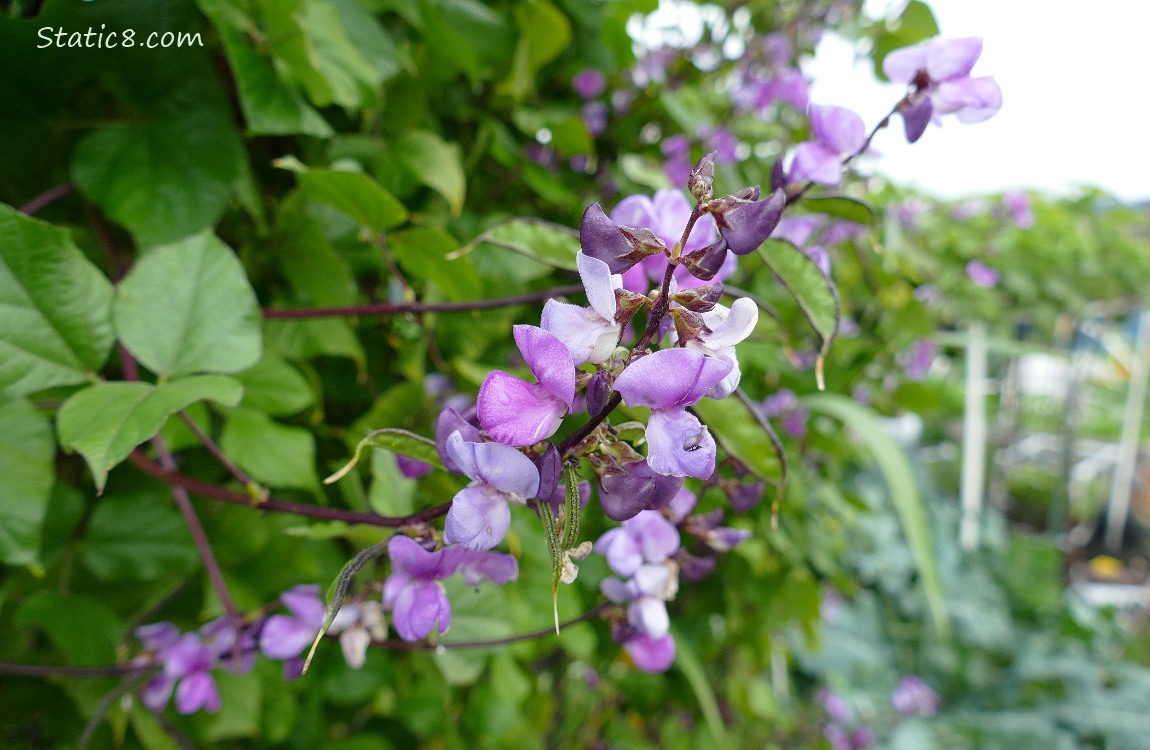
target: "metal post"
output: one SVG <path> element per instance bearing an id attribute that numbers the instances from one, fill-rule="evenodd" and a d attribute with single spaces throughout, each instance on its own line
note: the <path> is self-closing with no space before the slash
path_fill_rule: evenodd
<path id="1" fill-rule="evenodd" d="M 1147 395 L 1148 376 L 1150 372 L 1150 352 L 1147 348 L 1150 343 L 1150 311 L 1142 311 L 1139 316 L 1130 372 L 1130 384 L 1127 396 L 1125 416 L 1121 438 L 1119 460 L 1117 465 L 1108 508 L 1105 541 L 1107 549 L 1114 554 L 1120 551 L 1123 533 L 1129 512 L 1135 467 L 1137 461 L 1142 419 Z"/>
<path id="2" fill-rule="evenodd" d="M 987 329 L 983 322 L 975 322 L 969 327 L 966 357 L 965 392 L 962 471 L 960 488 L 962 513 L 960 533 L 960 544 L 964 550 L 971 551 L 978 548 L 981 524 L 982 497 L 984 492 L 987 437 L 986 412 L 987 347 Z"/>

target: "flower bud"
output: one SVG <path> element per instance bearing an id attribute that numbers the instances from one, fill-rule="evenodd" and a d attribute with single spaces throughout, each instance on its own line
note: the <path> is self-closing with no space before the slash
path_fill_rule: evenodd
<path id="1" fill-rule="evenodd" d="M 757 249 L 771 234 L 781 219 L 786 203 L 785 192 L 781 189 L 776 189 L 766 200 L 755 200 L 739 197 L 741 195 L 756 195 L 759 189 L 755 187 L 741 193 L 712 201 L 708 205 L 708 210 L 714 216 L 721 235 L 727 242 L 729 249 L 737 255 L 745 255 Z"/>
<path id="2" fill-rule="evenodd" d="M 605 371 L 599 370 L 592 376 L 587 385 L 586 392 L 586 402 L 589 416 L 594 417 L 600 413 L 609 399 L 611 390 Z"/>
<path id="3" fill-rule="evenodd" d="M 702 313 L 710 311 L 721 300 L 723 293 L 723 285 L 720 281 L 716 283 L 677 291 L 671 297 L 673 301 L 693 312 Z"/>
<path id="4" fill-rule="evenodd" d="M 614 322 L 618 324 L 626 324 L 638 311 L 642 306 L 648 303 L 648 298 L 644 295 L 640 294 L 621 288 L 614 290 L 616 301 L 616 312 Z"/>
<path id="5" fill-rule="evenodd" d="M 681 257 L 681 263 L 694 277 L 704 280 L 712 279 L 721 269 L 726 259 L 728 248 L 727 239 L 721 238 L 712 244 Z"/>
<path id="6" fill-rule="evenodd" d="M 618 225 L 618 229 L 630 246 L 631 250 L 621 259 L 633 262 L 638 262 L 650 256 L 662 253 L 667 254 L 668 250 L 664 242 L 649 228 L 637 228 Z"/>
<path id="7" fill-rule="evenodd" d="M 712 151 L 704 156 L 696 163 L 689 176 L 687 186 L 689 191 L 699 203 L 709 201 L 713 194 L 713 186 L 716 152 Z"/>
<path id="8" fill-rule="evenodd" d="M 680 344 L 693 341 L 701 341 L 708 329 L 702 317 L 698 314 L 683 308 L 672 308 L 671 313 Z"/>
<path id="9" fill-rule="evenodd" d="M 607 264 L 612 274 L 621 273 L 632 267 L 636 261 L 624 259 L 632 252 L 632 246 L 620 230 L 619 226 L 606 215 L 598 203 L 594 203 L 585 210 L 580 227 L 580 245 L 583 253 Z"/>

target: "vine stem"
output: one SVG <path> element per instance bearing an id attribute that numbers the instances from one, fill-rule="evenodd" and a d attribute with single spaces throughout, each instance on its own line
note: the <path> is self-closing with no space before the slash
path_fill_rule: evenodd
<path id="1" fill-rule="evenodd" d="M 582 285 L 567 285 L 537 292 L 472 302 L 426 303 L 406 303 L 396 304 L 386 303 L 339 307 L 280 309 L 265 308 L 262 312 L 266 319 L 290 319 L 369 315 L 387 315 L 409 313 L 462 312 L 498 308 L 543 301 L 553 297 L 573 295 L 583 291 Z"/>
<path id="2" fill-rule="evenodd" d="M 42 677 L 58 676 L 65 677 L 97 677 L 130 675 L 146 671 L 154 667 L 156 663 L 129 664 L 102 666 L 74 666 L 40 665 L 23 664 L 7 662 L 0 662 L 0 673 L 23 676 Z"/>
<path id="3" fill-rule="evenodd" d="M 178 414 L 186 425 L 193 433 L 201 443 L 232 476 L 246 488 L 252 488 L 255 493 L 254 497 L 263 497 L 267 493 L 257 483 L 230 460 L 226 456 L 219 447 L 195 422 L 185 411 L 181 410 Z"/>
<path id="4" fill-rule="evenodd" d="M 269 497 L 261 501 L 246 493 L 228 489 L 180 473 L 173 468 L 169 469 L 151 460 L 137 449 L 128 458 L 136 467 L 164 483 L 182 488 L 201 497 L 220 502 L 245 506 L 263 511 L 287 513 L 326 520 L 342 521 L 348 523 L 395 528 L 423 523 L 445 515 L 451 506 L 450 502 L 424 510 L 408 516 L 393 517 L 306 504 Z"/>
<path id="5" fill-rule="evenodd" d="M 30 216 L 35 214 L 44 208 L 57 200 L 70 194 L 75 191 L 76 187 L 75 183 L 69 181 L 48 189 L 37 195 L 32 198 L 19 208 L 19 211 Z"/>
<path id="6" fill-rule="evenodd" d="M 451 642 L 447 643 L 434 643 L 423 641 L 416 642 L 389 640 L 375 643 L 380 647 L 393 650 L 424 651 L 436 650 L 441 648 L 450 650 L 474 648 L 496 647 L 531 640 L 535 640 L 557 634 L 553 625 L 532 632 L 495 639 Z M 594 619 L 613 606 L 612 602 L 607 601 L 600 604 L 578 616 L 559 624 L 559 629 L 565 629 L 588 620 Z"/>

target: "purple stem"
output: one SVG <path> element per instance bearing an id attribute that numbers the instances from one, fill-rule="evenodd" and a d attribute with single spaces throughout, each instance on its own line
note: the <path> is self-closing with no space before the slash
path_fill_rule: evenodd
<path id="1" fill-rule="evenodd" d="M 28 201 L 20 207 L 19 211 L 30 216 L 59 199 L 75 191 L 76 185 L 72 182 L 67 182 L 48 189 L 39 194 Z"/>
<path id="2" fill-rule="evenodd" d="M 386 303 L 341 307 L 284 309 L 263 309 L 264 318 L 274 319 L 314 318 L 365 315 L 384 315 L 408 313 L 461 312 L 497 308 L 542 301 L 558 296 L 572 295 L 583 292 L 583 285 L 570 285 L 541 291 L 494 299 L 471 302 L 441 303 L 412 303 L 392 304 Z"/>

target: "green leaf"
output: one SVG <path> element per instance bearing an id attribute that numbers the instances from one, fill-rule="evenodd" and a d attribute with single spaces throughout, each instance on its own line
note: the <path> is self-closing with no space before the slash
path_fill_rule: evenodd
<path id="1" fill-rule="evenodd" d="M 226 406 L 236 406 L 242 395 L 242 388 L 235 379 L 217 375 L 205 375 L 185 378 L 159 385 L 137 382 L 109 382 L 92 386 L 76 393 L 63 404 L 57 416 L 60 445 L 68 450 L 78 452 L 84 457 L 89 466 L 98 489 L 102 491 L 108 471 L 127 457 L 135 447 L 158 433 L 170 415 L 198 401 L 211 400 Z"/>
<path id="2" fill-rule="evenodd" d="M 200 372 L 232 373 L 247 369 L 258 361 L 261 351 L 261 316 L 257 300 L 241 264 L 229 247 L 208 231 L 175 243 L 158 248 L 144 256 L 128 274 L 116 291 L 115 322 L 120 338 L 134 357 L 154 372 L 168 376 Z"/>
<path id="3" fill-rule="evenodd" d="M 257 33 L 256 25 L 226 0 L 197 0 L 197 5 L 211 21 L 222 41 L 229 64 L 236 81 L 240 102 L 248 132 L 253 135 L 279 135 L 300 134 L 328 138 L 334 131 L 318 112 L 306 102 L 303 96 L 279 77 L 270 58 L 265 56 L 248 40 L 247 35 Z"/>
<path id="4" fill-rule="evenodd" d="M 350 461 L 337 472 L 324 480 L 324 484 L 331 484 L 345 476 L 359 461 L 364 450 L 368 448 L 381 448 L 419 460 L 441 469 L 443 468 L 434 440 L 401 429 L 391 428 L 384 428 L 371 433 L 360 440 Z"/>
<path id="5" fill-rule="evenodd" d="M 471 248 L 483 242 L 520 254 L 555 268 L 577 271 L 576 256 L 580 249 L 578 232 L 558 224 L 529 218 L 516 218 L 501 223 L 488 229 L 471 243 Z"/>
<path id="6" fill-rule="evenodd" d="M 757 475 L 765 479 L 780 479 L 784 473 L 784 464 L 781 455 L 758 422 L 743 403 L 733 397 L 720 400 L 704 398 L 691 408 L 713 432 L 716 441 L 725 451 L 738 459 Z"/>
<path id="7" fill-rule="evenodd" d="M 291 416 L 315 404 L 315 395 L 311 385 L 304 375 L 280 356 L 270 352 L 266 352 L 255 366 L 236 375 L 244 388 L 243 405 L 262 411 L 274 416 Z"/>
<path id="8" fill-rule="evenodd" d="M 11 565 L 26 565 L 38 570 L 42 526 L 51 494 L 54 476 L 55 445 L 49 420 L 30 403 L 23 399 L 0 404 L 0 562 Z"/>
<path id="9" fill-rule="evenodd" d="M 91 372 L 102 367 L 115 340 L 111 320 L 112 285 L 72 242 L 68 232 L 26 216 L 0 203 L 0 304 L 5 309 L 0 318 L 0 398 L 13 398 L 54 386 L 83 382 Z"/>
<path id="10" fill-rule="evenodd" d="M 380 82 L 384 82 L 400 73 L 404 62 L 410 69 L 413 65 L 409 54 L 402 52 L 375 16 L 365 10 L 362 3 L 352 0 L 330 0 L 339 15 L 343 27 L 354 47 L 374 70 Z"/>
<path id="11" fill-rule="evenodd" d="M 718 747 L 732 747 L 733 745 L 725 730 L 725 723 L 720 712 L 714 689 L 708 680 L 702 663 L 687 639 L 673 630 L 676 645 L 675 666 L 683 675 L 694 694 L 704 719 Z"/>
<path id="12" fill-rule="evenodd" d="M 373 451 L 370 456 L 371 482 L 368 497 L 371 510 L 380 515 L 387 516 L 405 516 L 415 512 L 414 496 L 416 485 L 415 481 L 404 476 L 397 465 L 396 455 L 388 451 Z"/>
<path id="13" fill-rule="evenodd" d="M 802 249 L 785 240 L 768 240 L 756 252 L 774 274 L 777 280 L 797 302 L 803 314 L 820 339 L 820 352 L 816 367 L 816 376 L 820 391 L 823 387 L 823 363 L 841 319 L 841 305 L 837 289 L 832 281 Z"/>
<path id="14" fill-rule="evenodd" d="M 322 169 L 309 169 L 298 173 L 297 178 L 301 192 L 310 200 L 329 205 L 343 212 L 353 219 L 377 232 L 383 232 L 404 222 L 407 218 L 407 212 L 403 205 L 372 178 L 364 173 Z M 289 163 L 282 160 L 276 165 L 289 169 Z"/>
<path id="15" fill-rule="evenodd" d="M 66 654 L 69 663 L 79 666 L 107 665 L 116 662 L 115 645 L 123 636 L 125 625 L 110 607 L 98 600 L 80 595 L 64 595 L 52 589 L 41 589 L 24 600 L 15 614 L 15 623 L 25 626 L 33 625 L 42 628 L 56 645 Z"/>
<path id="16" fill-rule="evenodd" d="M 198 568 L 199 557 L 182 516 L 173 508 L 169 498 L 149 493 L 105 497 L 97 505 L 90 519 L 80 550 L 80 559 L 97 579 L 115 582 L 126 581 L 143 582 L 156 580 L 166 576 L 185 576 Z"/>
<path id="17" fill-rule="evenodd" d="M 431 227 L 414 227 L 388 235 L 388 247 L 404 271 L 418 277 L 435 283 L 451 301 L 473 301 L 480 296 L 482 286 L 479 277 L 466 258 L 447 257 L 459 249 L 459 243 L 444 231 Z"/>
<path id="18" fill-rule="evenodd" d="M 907 455 L 882 428 L 873 412 L 844 396 L 832 392 L 803 396 L 802 403 L 815 412 L 820 412 L 840 420 L 863 440 L 883 475 L 890 493 L 892 503 L 899 517 L 922 583 L 923 591 L 935 630 L 943 640 L 949 639 L 949 625 L 943 591 L 926 514 Z"/>
<path id="19" fill-rule="evenodd" d="M 241 407 L 229 415 L 220 439 L 220 446 L 225 454 L 257 481 L 271 486 L 316 489 L 319 485 L 315 467 L 315 439 L 311 432 L 303 428 L 284 425 L 274 422 L 265 413 Z"/>
<path id="20" fill-rule="evenodd" d="M 458 216 L 462 209 L 466 191 L 466 181 L 458 144 L 447 142 L 431 132 L 419 130 L 402 134 L 396 141 L 394 145 L 401 163 L 414 177 L 440 194 L 448 201 L 453 216 Z"/>
<path id="21" fill-rule="evenodd" d="M 831 196 L 827 197 L 804 198 L 802 204 L 810 211 L 830 216 L 839 219 L 872 227 L 875 221 L 875 215 L 873 209 L 867 204 L 855 199 L 841 196 Z"/>
<path id="22" fill-rule="evenodd" d="M 572 36 L 570 20 L 552 4 L 542 1 L 518 5 L 515 13 L 519 36 L 510 77 L 504 85 L 518 101 L 534 90 L 535 74 L 546 64 L 555 58 L 570 44 Z"/>
<path id="23" fill-rule="evenodd" d="M 131 231 L 140 246 L 149 247 L 174 241 L 213 226 L 224 212 L 242 171 L 244 154 L 241 140 L 230 120 L 230 113 L 185 95 L 187 107 L 176 115 L 168 115 L 131 126 L 114 125 L 93 131 L 77 144 L 72 163 L 72 176 L 83 193 L 94 201 L 108 216 Z"/>

